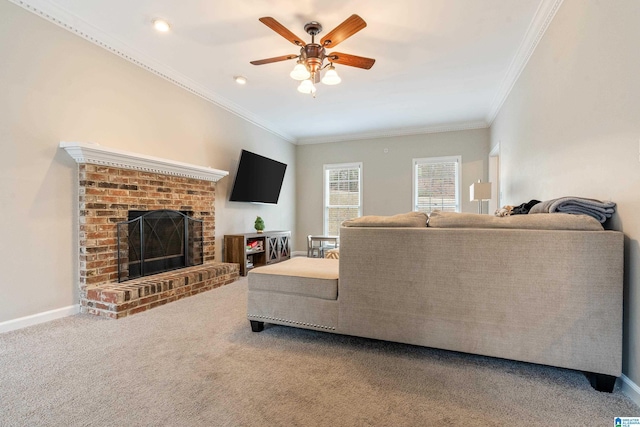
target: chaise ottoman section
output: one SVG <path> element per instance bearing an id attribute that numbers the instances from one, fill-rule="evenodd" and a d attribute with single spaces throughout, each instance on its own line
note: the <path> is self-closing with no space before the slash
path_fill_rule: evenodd
<path id="1" fill-rule="evenodd" d="M 249 290 L 276 292 L 312 297 L 336 301 L 338 292 L 338 260 L 328 260 L 313 258 L 296 257 L 283 262 L 262 267 L 252 270 L 249 281 Z"/>
<path id="2" fill-rule="evenodd" d="M 338 312 L 337 300 L 338 296 L 338 287 L 339 261 L 334 259 L 296 257 L 279 263 L 250 270 L 248 277 L 248 317 L 254 331 L 262 330 L 264 322 L 328 331 L 335 331 L 337 326 Z"/>

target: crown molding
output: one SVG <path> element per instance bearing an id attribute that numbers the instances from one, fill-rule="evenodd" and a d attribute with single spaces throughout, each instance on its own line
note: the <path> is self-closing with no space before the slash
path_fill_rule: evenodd
<path id="1" fill-rule="evenodd" d="M 280 129 L 272 123 L 265 120 L 223 97 L 206 88 L 171 68 L 136 50 L 119 40 L 65 10 L 50 0 L 8 0 L 11 2 L 67 30 L 146 70 L 235 115 L 291 143 L 295 143 L 296 138 Z"/>
<path id="2" fill-rule="evenodd" d="M 490 127 L 507 98 L 521 74 L 546 31 L 563 1 L 564 0 L 542 0 L 514 57 L 511 62 L 499 89 L 494 97 L 486 121 Z"/>
<path id="3" fill-rule="evenodd" d="M 296 143 L 298 145 L 305 145 L 349 141 L 404 136 L 457 131 L 467 130 L 488 128 L 489 126 L 485 121 L 474 121 L 472 122 L 467 122 L 421 127 L 391 129 L 379 131 L 339 135 L 317 137 L 299 138 Z"/>
<path id="4" fill-rule="evenodd" d="M 100 146 L 99 144 L 78 142 L 60 142 L 59 147 L 64 149 L 78 164 L 91 164 L 170 175 L 190 178 L 215 182 L 229 174 L 229 172 L 201 166 L 174 161 Z"/>

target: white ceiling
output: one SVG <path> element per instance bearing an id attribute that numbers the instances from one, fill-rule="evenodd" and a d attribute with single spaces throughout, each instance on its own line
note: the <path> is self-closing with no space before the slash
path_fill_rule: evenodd
<path id="1" fill-rule="evenodd" d="M 10 0 L 92 41 L 293 142 L 306 143 L 483 127 L 490 124 L 560 4 L 561 0 L 341 0 L 108 0 Z M 270 15 L 308 43 L 311 37 L 304 32 L 304 24 L 315 19 L 325 27 L 319 39 L 353 13 L 360 15 L 368 26 L 339 45 L 335 50 L 376 59 L 375 66 L 367 70 L 335 64 L 343 82 L 335 87 L 319 84 L 316 98 L 297 92 L 297 83 L 288 76 L 296 61 L 287 61 L 258 66 L 248 64 L 253 60 L 298 53 L 298 48 L 257 20 Z M 168 19 L 173 31 L 163 35 L 152 28 L 151 21 L 158 17 Z M 233 79 L 235 75 L 247 76 L 248 84 L 240 87 Z"/>

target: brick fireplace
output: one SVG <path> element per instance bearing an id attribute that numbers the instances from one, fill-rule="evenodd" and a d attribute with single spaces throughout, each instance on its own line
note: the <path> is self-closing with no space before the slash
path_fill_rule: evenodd
<path id="1" fill-rule="evenodd" d="M 104 148 L 96 144 L 76 143 L 60 143 L 78 163 L 79 225 L 79 279 L 81 312 L 112 318 L 120 318 L 233 282 L 238 276 L 238 264 L 215 263 L 215 183 L 228 172 Z M 118 283 L 118 258 L 117 223 L 128 220 L 129 211 L 151 211 L 165 209 L 186 212 L 192 217 L 202 221 L 202 246 L 203 264 L 126 281 Z"/>

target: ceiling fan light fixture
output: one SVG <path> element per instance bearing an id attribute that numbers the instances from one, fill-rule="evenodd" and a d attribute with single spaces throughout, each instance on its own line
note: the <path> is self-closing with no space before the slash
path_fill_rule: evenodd
<path id="1" fill-rule="evenodd" d="M 304 64 L 302 62 L 298 62 L 295 66 L 293 70 L 291 72 L 289 76 L 295 80 L 302 81 L 309 79 L 311 75 Z"/>
<path id="2" fill-rule="evenodd" d="M 166 20 L 160 19 L 153 19 L 152 23 L 155 29 L 160 32 L 167 32 L 170 30 L 171 26 Z"/>
<path id="3" fill-rule="evenodd" d="M 311 36 L 311 43 L 305 43 L 301 39 L 272 17 L 263 17 L 258 20 L 300 49 L 298 54 L 283 55 L 249 62 L 254 65 L 260 65 L 296 59 L 297 62 L 289 77 L 301 82 L 297 89 L 302 93 L 315 95 L 316 89 L 314 83 L 321 82 L 328 85 L 335 85 L 341 83 L 341 79 L 338 75 L 333 65 L 334 62 L 344 65 L 368 70 L 374 65 L 375 59 L 337 52 L 327 54 L 326 49 L 335 47 L 367 26 L 366 22 L 356 14 L 352 15 L 328 33 L 317 43 L 314 38 L 322 32 L 322 25 L 316 21 L 308 22 L 304 27 L 305 32 Z M 326 59 L 329 66 L 323 64 Z"/>
<path id="4" fill-rule="evenodd" d="M 330 65 L 324 75 L 322 79 L 322 83 L 328 85 L 336 85 L 340 83 L 341 79 L 337 73 L 334 66 Z"/>
<path id="5" fill-rule="evenodd" d="M 307 79 L 308 80 L 303 80 L 298 87 L 297 90 L 302 93 L 307 94 L 313 94 L 317 91 L 312 81 Z"/>

